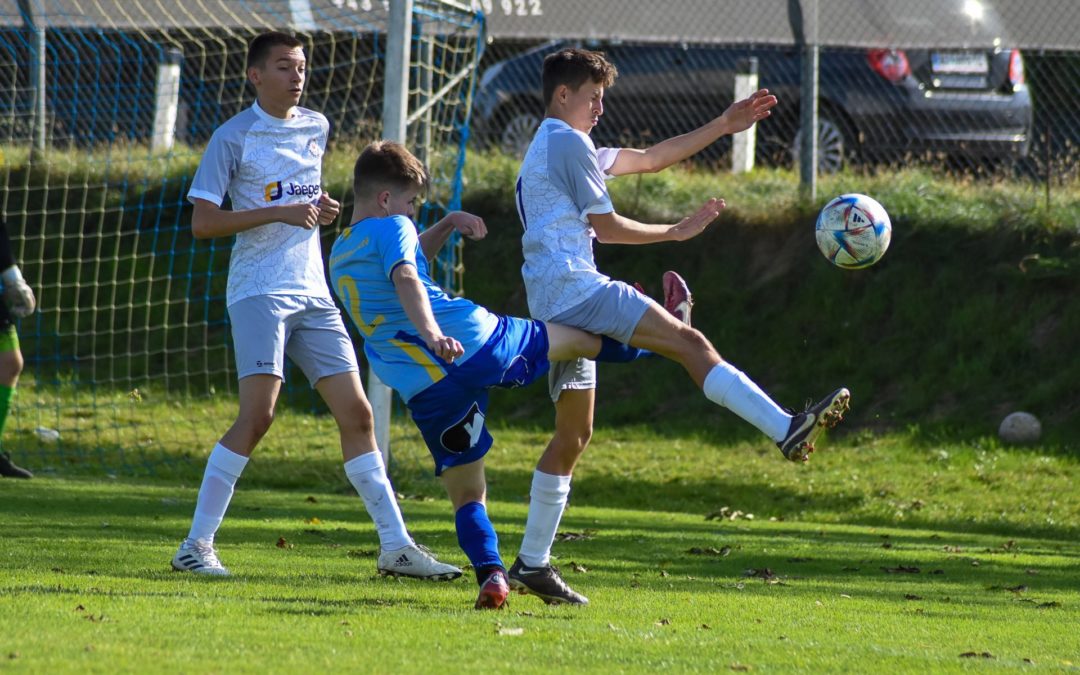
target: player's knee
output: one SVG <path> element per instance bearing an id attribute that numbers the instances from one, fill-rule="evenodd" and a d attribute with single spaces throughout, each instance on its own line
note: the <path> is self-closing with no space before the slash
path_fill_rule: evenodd
<path id="1" fill-rule="evenodd" d="M 591 439 L 593 431 L 591 424 L 585 424 L 569 429 L 561 430 L 556 436 L 554 443 L 561 454 L 577 456 L 584 452 Z"/>
<path id="2" fill-rule="evenodd" d="M 16 349 L 3 353 L 0 357 L 0 385 L 7 386 L 14 386 L 24 367 L 24 360 L 20 351 Z"/>
<path id="3" fill-rule="evenodd" d="M 715 350 L 712 344 L 705 335 L 698 330 L 689 326 L 685 326 L 679 333 L 680 338 L 679 351 L 684 359 L 708 353 L 714 352 Z"/>
<path id="4" fill-rule="evenodd" d="M 274 420 L 274 410 L 265 410 L 250 413 L 240 420 L 245 431 L 250 435 L 254 442 L 258 442 L 268 431 Z"/>
<path id="5" fill-rule="evenodd" d="M 341 431 L 348 433 L 368 434 L 373 433 L 374 427 L 374 421 L 372 408 L 365 399 L 349 406 L 343 414 L 339 414 L 336 419 Z"/>

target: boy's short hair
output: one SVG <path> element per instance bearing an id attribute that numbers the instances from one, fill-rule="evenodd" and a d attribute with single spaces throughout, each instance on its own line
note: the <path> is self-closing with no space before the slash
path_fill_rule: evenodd
<path id="1" fill-rule="evenodd" d="M 278 31 L 269 31 L 256 36 L 249 45 L 246 63 L 246 68 L 262 68 L 274 47 L 281 46 L 292 48 L 302 47 L 303 43 L 292 34 Z"/>
<path id="2" fill-rule="evenodd" d="M 359 201 L 372 197 L 386 189 L 397 190 L 416 189 L 421 190 L 427 185 L 428 179 L 427 171 L 422 162 L 417 158 L 402 144 L 387 140 L 380 140 L 370 144 L 361 153 L 354 166 L 354 197 Z"/>
<path id="3" fill-rule="evenodd" d="M 567 48 L 544 57 L 542 79 L 544 103 L 545 107 L 551 103 L 555 90 L 561 85 L 565 85 L 576 92 L 587 80 L 607 88 L 613 85 L 617 75 L 617 68 L 606 59 L 602 52 L 573 48 Z"/>

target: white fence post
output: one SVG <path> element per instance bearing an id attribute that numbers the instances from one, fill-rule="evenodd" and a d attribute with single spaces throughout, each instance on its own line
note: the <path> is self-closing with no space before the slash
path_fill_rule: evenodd
<path id="1" fill-rule="evenodd" d="M 168 49 L 158 67 L 155 97 L 155 105 L 151 144 L 152 151 L 169 150 L 174 145 L 179 99 L 182 53 L 176 49 Z"/>
<path id="2" fill-rule="evenodd" d="M 412 0 L 391 0 L 389 8 L 389 22 L 387 34 L 383 111 L 382 116 L 384 138 L 402 143 L 406 142 L 411 38 L 412 34 Z M 392 390 L 380 380 L 373 371 L 369 371 L 367 383 L 367 394 L 373 410 L 376 440 L 386 463 L 388 467 L 391 455 L 390 442 L 390 424 L 392 401 Z"/>
<path id="3" fill-rule="evenodd" d="M 756 130 L 756 123 L 748 129 L 733 136 L 732 143 L 732 169 L 733 173 L 747 172 L 753 169 L 755 160 Z M 734 87 L 734 100 L 738 101 L 748 97 L 758 89 L 758 61 L 756 57 L 749 57 L 740 61 L 737 68 Z"/>

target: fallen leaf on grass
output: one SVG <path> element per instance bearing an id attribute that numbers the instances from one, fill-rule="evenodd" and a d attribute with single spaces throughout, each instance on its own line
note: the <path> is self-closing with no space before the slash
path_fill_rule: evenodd
<path id="1" fill-rule="evenodd" d="M 792 563 L 800 563 L 811 562 L 813 558 L 805 557 L 793 557 L 787 559 L 787 562 Z"/>
<path id="2" fill-rule="evenodd" d="M 305 502 L 310 503 L 318 503 L 318 500 L 313 496 L 307 496 L 305 500 Z"/>
<path id="3" fill-rule="evenodd" d="M 913 594 L 905 594 L 904 597 L 907 600 L 912 600 L 912 601 L 924 599 L 920 596 Z"/>
<path id="4" fill-rule="evenodd" d="M 732 521 L 740 519 L 753 520 L 755 516 L 751 513 L 745 513 L 739 510 L 734 510 L 727 506 L 723 506 L 717 511 L 711 512 L 705 516 L 705 520 L 727 520 Z"/>
<path id="5" fill-rule="evenodd" d="M 745 672 L 751 670 L 751 666 L 743 664 L 737 663 L 733 663 L 729 666 L 732 671 Z"/>
<path id="6" fill-rule="evenodd" d="M 292 548 L 294 544 L 288 543 L 284 537 L 279 537 L 276 543 L 277 548 L 285 549 Z"/>
<path id="7" fill-rule="evenodd" d="M 986 651 L 982 652 L 966 652 L 959 655 L 962 658 L 982 658 L 991 659 L 995 658 L 990 652 Z"/>
<path id="8" fill-rule="evenodd" d="M 1026 568 L 1025 573 L 1029 575 L 1038 575 L 1039 571 L 1035 569 L 1027 569 Z"/>
<path id="9" fill-rule="evenodd" d="M 660 570 L 659 575 L 663 578 L 669 577 L 669 573 L 665 570 Z"/>
<path id="10" fill-rule="evenodd" d="M 850 599 L 853 597 L 847 594 L 842 593 L 838 596 L 842 598 Z"/>
<path id="11" fill-rule="evenodd" d="M 777 575 L 769 568 L 765 568 L 757 569 L 751 568 L 744 571 L 743 576 L 748 577 L 760 578 L 766 580 L 775 579 Z"/>
<path id="12" fill-rule="evenodd" d="M 322 521 L 317 517 L 313 517 L 303 520 L 307 524 L 318 525 L 322 523 Z"/>
<path id="13" fill-rule="evenodd" d="M 577 563 L 571 560 L 570 566 L 573 571 L 579 573 L 587 573 L 588 569 L 583 565 Z"/>
<path id="14" fill-rule="evenodd" d="M 520 627 L 511 627 L 503 628 L 499 627 L 497 631 L 497 635 L 504 636 L 520 636 L 524 634 L 524 629 Z"/>
<path id="15" fill-rule="evenodd" d="M 711 626 L 708 624 L 701 624 L 700 628 L 704 630 L 711 630 Z"/>
<path id="16" fill-rule="evenodd" d="M 1061 603 L 1056 601 L 1049 601 L 1036 605 L 1037 608 L 1057 608 L 1061 607 Z"/>
<path id="17" fill-rule="evenodd" d="M 666 626 L 671 624 L 671 620 L 667 618 L 660 618 L 655 624 L 655 625 L 660 626 Z"/>
<path id="18" fill-rule="evenodd" d="M 693 547 L 687 550 L 687 553 L 694 555 L 705 555 L 710 556 L 725 557 L 729 555 L 731 551 L 731 546 L 724 546 L 719 549 L 712 547 Z"/>
<path id="19" fill-rule="evenodd" d="M 558 532 L 555 536 L 555 541 L 568 541 L 592 539 L 596 532 L 596 530 L 587 529 L 580 532 Z"/>
<path id="20" fill-rule="evenodd" d="M 921 572 L 920 568 L 912 566 L 898 566 L 896 567 L 881 567 L 880 569 L 888 573 L 906 573 L 917 574 Z"/>

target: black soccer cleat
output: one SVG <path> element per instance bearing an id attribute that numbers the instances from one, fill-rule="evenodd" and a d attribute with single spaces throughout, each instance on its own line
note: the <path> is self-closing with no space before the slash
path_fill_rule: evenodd
<path id="1" fill-rule="evenodd" d="M 510 587 L 521 594 L 532 594 L 542 599 L 545 603 L 553 605 L 560 604 L 588 605 L 588 599 L 570 588 L 561 577 L 557 568 L 550 565 L 535 567 L 526 566 L 518 556 L 509 571 Z"/>
<path id="2" fill-rule="evenodd" d="M 34 475 L 28 470 L 18 466 L 12 462 L 8 453 L 0 452 L 0 475 L 11 478 L 31 479 Z"/>
<path id="3" fill-rule="evenodd" d="M 814 449 L 814 442 L 826 428 L 834 428 L 842 419 L 844 414 L 850 407 L 850 391 L 842 387 L 817 403 L 808 407 L 805 411 L 794 416 L 792 420 L 786 437 L 776 444 L 787 460 L 806 462 Z"/>

